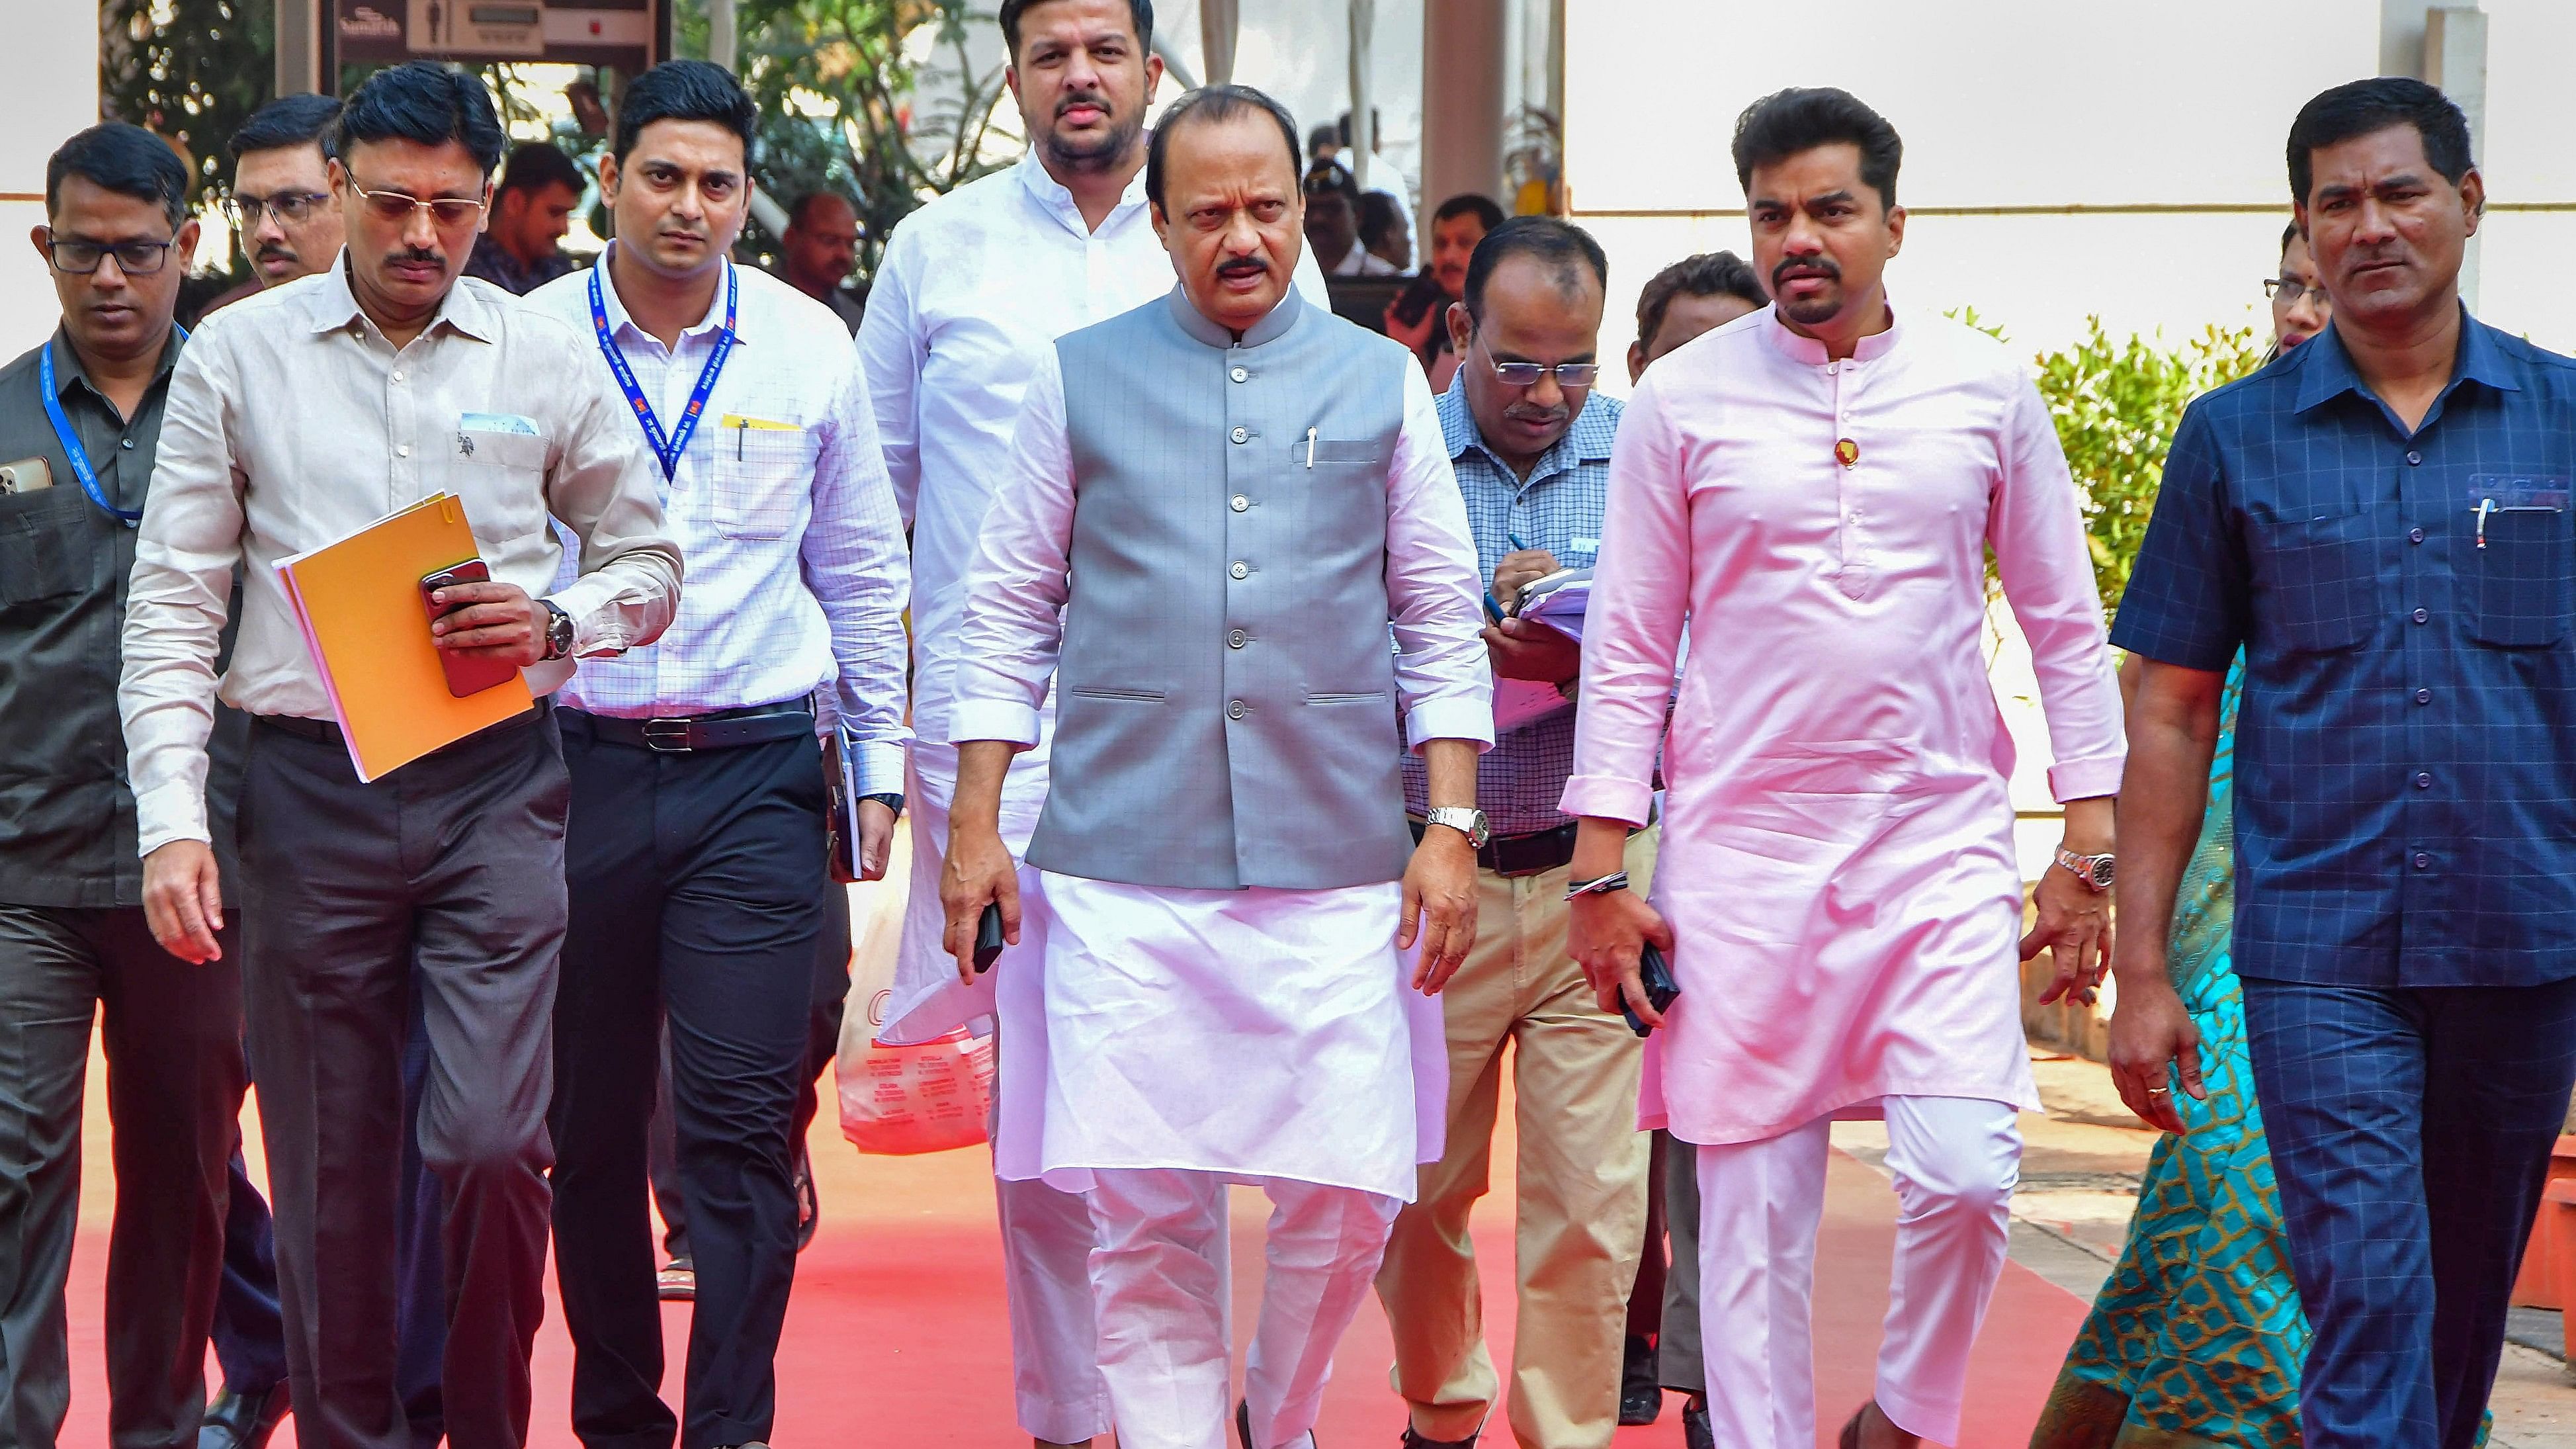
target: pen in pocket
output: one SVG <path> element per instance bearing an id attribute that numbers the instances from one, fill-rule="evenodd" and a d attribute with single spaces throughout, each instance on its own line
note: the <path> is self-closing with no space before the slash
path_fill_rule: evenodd
<path id="1" fill-rule="evenodd" d="M 2484 498 L 2476 511 L 2476 524 L 2475 547 L 2482 550 L 2486 547 L 2486 522 L 2489 514 L 2495 510 L 2495 504 L 2493 498 Z"/>

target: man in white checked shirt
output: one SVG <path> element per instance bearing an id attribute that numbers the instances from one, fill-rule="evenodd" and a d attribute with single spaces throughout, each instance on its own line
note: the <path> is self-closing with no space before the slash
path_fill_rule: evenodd
<path id="1" fill-rule="evenodd" d="M 791 1134 L 826 890 L 825 800 L 812 695 L 826 688 L 857 755 L 865 873 L 881 875 L 901 801 L 907 559 L 863 378 L 838 317 L 784 283 L 726 260 L 746 214 L 755 105 L 724 69 L 681 60 L 649 70 L 628 88 L 602 181 L 616 235 L 597 266 L 531 293 L 527 304 L 571 321 L 598 341 L 593 362 L 614 377 L 653 453 L 671 527 L 693 569 L 688 600 L 658 646 L 589 665 L 559 696 L 573 803 L 565 856 L 571 908 L 555 1022 L 555 1225 L 559 1284 L 576 1349 L 572 1424 L 592 1449 L 671 1445 L 675 1418 L 658 1394 L 663 1355 L 647 1199 L 647 1123 L 654 1106 L 659 1021 L 667 1011 L 678 1162 L 696 1276 L 681 1439 L 693 1449 L 765 1442 L 774 1408 L 773 1359 L 792 1283 L 797 1227 Z"/>
<path id="2" fill-rule="evenodd" d="M 897 226 L 874 282 L 858 339 L 892 481 L 914 535 L 915 741 L 907 789 L 914 848 L 909 899 L 883 1041 L 921 1041 L 993 1012 L 992 976 L 963 987 L 944 947 L 939 885 L 958 755 L 945 741 L 961 647 L 965 579 L 996 482 L 1007 474 L 1014 425 L 1030 375 L 1056 338 L 1167 294 L 1174 266 L 1152 228 L 1143 187 L 1145 107 L 1161 78 L 1149 0 L 1006 0 L 997 13 L 1012 62 L 1008 77 L 1033 145 L 1017 165 L 936 199 Z M 1111 1427 L 1097 1370 L 1088 1262 L 1094 1239 L 1085 1201 L 1034 1180 L 998 1181 L 1020 1426 L 1042 1444 L 1082 1443 Z M 1003 837 L 1015 854 L 1025 849 L 1047 791 L 1053 702 L 1042 710 L 1039 743 L 1012 759 L 1000 806 Z M 1294 281 L 1306 300 L 1329 306 L 1320 272 L 1300 247 Z"/>

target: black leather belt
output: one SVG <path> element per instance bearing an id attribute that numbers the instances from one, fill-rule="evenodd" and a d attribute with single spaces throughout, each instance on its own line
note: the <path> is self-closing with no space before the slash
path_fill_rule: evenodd
<path id="1" fill-rule="evenodd" d="M 251 716 L 255 724 L 308 740 L 346 748 L 345 737 L 336 722 L 296 716 L 255 715 Z M 540 697 L 535 700 L 533 714 L 515 716 L 479 730 L 430 753 L 431 758 L 479 739 L 484 735 L 521 727 L 542 718 L 553 709 L 551 698 Z"/>
<path id="2" fill-rule="evenodd" d="M 567 708 L 560 715 L 567 732 L 588 734 L 593 740 L 663 753 L 681 753 L 742 747 L 796 738 L 816 739 L 816 717 L 810 709 L 763 706 L 690 716 L 638 719 L 604 716 Z"/>
<path id="3" fill-rule="evenodd" d="M 1476 853 L 1480 867 L 1508 877 L 1538 874 L 1569 865 L 1573 856 L 1579 825 L 1572 823 L 1554 829 L 1522 835 L 1493 837 Z M 1417 844 L 1429 826 L 1421 820 L 1408 820 Z"/>

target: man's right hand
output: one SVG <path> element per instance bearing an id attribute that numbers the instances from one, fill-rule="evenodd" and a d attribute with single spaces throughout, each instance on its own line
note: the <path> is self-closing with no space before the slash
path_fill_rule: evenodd
<path id="1" fill-rule="evenodd" d="M 172 956 L 201 965 L 222 958 L 216 935 L 223 927 L 219 870 L 208 843 L 183 838 L 163 845 L 145 858 L 143 893 L 147 922 L 156 939 Z"/>
<path id="2" fill-rule="evenodd" d="M 940 879 L 940 894 L 946 921 L 944 945 L 956 961 L 961 982 L 971 985 L 977 977 L 972 958 L 980 919 L 987 904 L 999 903 L 1006 945 L 1019 944 L 1021 915 L 1016 863 L 996 830 L 961 826 L 952 816 L 952 832 Z"/>
<path id="3" fill-rule="evenodd" d="M 2162 1130 L 2181 1135 L 2189 1130 L 2176 1109 L 2173 1084 L 2178 1077 L 2181 1089 L 2199 1100 L 2207 1100 L 2199 1053 L 2200 1035 L 2186 1007 L 2159 965 L 2157 973 L 2122 971 L 2109 1030 L 2108 1065 L 2123 1102 L 2141 1119 Z"/>
<path id="4" fill-rule="evenodd" d="M 1624 1002 L 1646 1025 L 1660 1027 L 1665 1018 L 1649 1001 L 1642 982 L 1639 964 L 1643 944 L 1652 942 L 1669 957 L 1674 949 L 1674 936 L 1667 922 L 1646 902 L 1629 889 L 1577 896 L 1570 904 L 1569 947 L 1583 969 L 1604 1013 L 1617 1014 Z"/>

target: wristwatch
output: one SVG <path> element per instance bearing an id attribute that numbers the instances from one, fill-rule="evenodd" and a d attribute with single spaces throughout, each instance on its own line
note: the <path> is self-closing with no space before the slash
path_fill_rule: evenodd
<path id="1" fill-rule="evenodd" d="M 2056 863 L 2072 873 L 2094 891 L 2107 891 L 2113 886 L 2115 875 L 2115 856 L 2109 852 L 2087 855 L 2078 855 L 2061 846 L 2055 852 Z"/>
<path id="2" fill-rule="evenodd" d="M 905 809 L 905 796 L 900 793 L 874 793 L 861 796 L 860 799 L 877 802 L 882 805 L 899 818 Z"/>
<path id="3" fill-rule="evenodd" d="M 1425 820 L 1430 825 L 1449 827 L 1465 835 L 1472 849 L 1480 850 L 1487 844 L 1491 834 L 1486 815 L 1481 809 L 1470 807 L 1435 807 L 1426 811 Z"/>
<path id="4" fill-rule="evenodd" d="M 574 644 L 574 623 L 568 614 L 550 599 L 540 599 L 540 603 L 549 615 L 543 661 L 559 660 L 571 655 Z"/>

